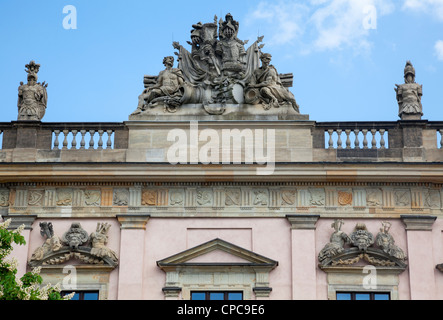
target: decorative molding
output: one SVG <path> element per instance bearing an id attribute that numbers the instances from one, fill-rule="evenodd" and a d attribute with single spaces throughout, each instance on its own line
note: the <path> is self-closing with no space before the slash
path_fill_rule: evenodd
<path id="1" fill-rule="evenodd" d="M 291 225 L 291 229 L 316 229 L 316 226 L 315 226 L 317 222 L 320 217 L 319 215 L 286 215 L 286 217 Z"/>
<path id="2" fill-rule="evenodd" d="M 32 230 L 32 226 L 36 219 L 37 219 L 37 215 L 6 215 L 2 217 L 5 220 L 10 218 L 11 222 L 8 229 L 16 229 L 20 226 L 23 225 L 25 226 L 25 230 Z"/>
<path id="3" fill-rule="evenodd" d="M 146 225 L 150 217 L 150 215 L 145 214 L 131 215 L 127 214 L 129 215 L 123 214 L 125 215 L 117 215 L 117 218 L 121 226 L 121 229 L 146 229 Z"/>
<path id="4" fill-rule="evenodd" d="M 185 290 L 184 296 L 189 295 L 189 288 L 193 287 L 197 285 L 202 286 L 205 284 L 205 288 L 209 290 L 215 287 L 225 286 L 241 288 L 244 290 L 253 290 L 257 297 L 268 297 L 272 289 L 269 287 L 269 274 L 278 264 L 278 262 L 228 242 L 221 239 L 215 239 L 156 262 L 158 267 L 165 271 L 166 275 L 166 282 L 163 291 L 166 297 L 178 297 L 180 289 Z M 245 262 L 191 262 L 196 258 L 216 250 L 220 250 L 236 257 L 241 258 Z M 198 274 L 200 279 L 205 278 L 204 282 L 192 283 L 193 276 Z"/>
<path id="5" fill-rule="evenodd" d="M 406 230 L 425 231 L 432 231 L 433 225 L 437 217 L 435 216 L 424 216 L 402 215 L 400 218 L 406 226 Z"/>

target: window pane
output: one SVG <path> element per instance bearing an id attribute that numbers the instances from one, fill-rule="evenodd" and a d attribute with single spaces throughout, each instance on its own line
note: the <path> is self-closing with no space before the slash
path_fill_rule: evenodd
<path id="1" fill-rule="evenodd" d="M 370 300 L 370 294 L 368 293 L 356 293 L 355 296 L 355 300 Z"/>
<path id="2" fill-rule="evenodd" d="M 71 299 L 72 300 L 80 300 L 80 295 L 77 291 Z"/>
<path id="3" fill-rule="evenodd" d="M 228 300 L 242 300 L 243 298 L 243 294 L 238 292 L 239 293 L 235 292 L 231 292 L 229 293 L 228 294 Z"/>
<path id="4" fill-rule="evenodd" d="M 337 293 L 336 299 L 339 300 L 351 300 L 351 294 L 349 293 Z"/>
<path id="5" fill-rule="evenodd" d="M 204 292 L 192 292 L 191 295 L 191 299 L 194 300 L 205 300 L 206 298 L 206 293 Z"/>
<path id="6" fill-rule="evenodd" d="M 224 300 L 224 293 L 222 292 L 211 292 L 210 295 L 210 300 Z"/>
<path id="7" fill-rule="evenodd" d="M 97 292 L 85 292 L 84 295 L 83 299 L 86 300 L 98 300 L 99 296 Z"/>
<path id="8" fill-rule="evenodd" d="M 377 293 L 375 294 L 374 295 L 374 300 L 390 300 L 390 296 L 389 294 L 381 293 Z"/>

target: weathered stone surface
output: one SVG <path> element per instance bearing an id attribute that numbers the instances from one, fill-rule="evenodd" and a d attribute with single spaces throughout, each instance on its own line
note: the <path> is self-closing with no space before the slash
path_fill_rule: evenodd
<path id="1" fill-rule="evenodd" d="M 275 120 L 298 119 L 306 120 L 307 116 L 300 116 L 299 107 L 293 95 L 288 88 L 292 83 L 292 74 L 279 74 L 274 66 L 270 65 L 271 54 L 261 52 L 263 37 L 259 37 L 247 50 L 244 46 L 249 42 L 238 39 L 239 24 L 231 14 L 226 14 L 225 21 L 221 18 L 217 26 L 217 16 L 213 23 L 204 24 L 200 22 L 193 25 L 191 32 L 191 52 L 177 42 L 172 43 L 177 52 L 179 64 L 177 68 L 173 68 L 174 57 L 164 57 L 166 69 L 157 76 L 144 76 L 144 83 L 145 89 L 139 97 L 139 103 L 136 111 L 130 115 L 129 120 L 189 119 L 191 117 L 195 120 L 199 117 L 214 120 L 218 119 L 233 120 L 256 120 L 263 116 L 273 116 Z M 263 64 L 260 68 L 260 59 Z"/>
<path id="2" fill-rule="evenodd" d="M 41 84 L 37 82 L 37 74 L 39 71 L 40 65 L 35 63 L 36 62 L 32 61 L 26 65 L 26 72 L 28 73 L 27 80 L 28 80 L 27 84 L 20 83 L 18 90 L 18 116 L 17 120 L 22 121 L 40 121 L 44 116 L 46 111 L 47 101 L 48 98 L 46 89 L 48 85 L 44 82 Z"/>
<path id="3" fill-rule="evenodd" d="M 423 90 L 421 85 L 415 83 L 415 70 L 410 61 L 407 61 L 404 72 L 405 83 L 401 85 L 397 85 L 395 90 L 397 95 L 397 99 L 399 106 L 399 117 L 403 120 L 414 120 L 421 119 L 422 114 L 423 116 L 421 98 L 423 94 Z"/>

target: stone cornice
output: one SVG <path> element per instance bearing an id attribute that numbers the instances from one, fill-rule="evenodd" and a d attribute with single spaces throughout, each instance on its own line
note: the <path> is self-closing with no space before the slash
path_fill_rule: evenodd
<path id="1" fill-rule="evenodd" d="M 437 217 L 435 216 L 427 216 L 407 215 L 403 215 L 402 214 L 401 219 L 406 226 L 406 230 L 423 231 L 432 231 L 432 228 L 435 221 Z"/>
<path id="2" fill-rule="evenodd" d="M 0 163 L 0 183 L 17 182 L 99 182 L 144 182 L 148 181 L 163 182 L 283 182 L 350 182 L 354 183 L 363 182 L 382 182 L 399 183 L 404 182 L 443 183 L 443 163 L 342 163 L 290 163 L 286 164 L 276 163 L 274 173 L 270 175 L 257 175 L 256 165 L 174 165 L 164 163 L 45 163 Z"/>

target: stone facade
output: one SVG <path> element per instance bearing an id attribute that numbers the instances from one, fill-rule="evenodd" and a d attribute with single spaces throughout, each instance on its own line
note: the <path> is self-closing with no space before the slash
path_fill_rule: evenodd
<path id="1" fill-rule="evenodd" d="M 156 85 L 160 76 L 144 76 L 145 90 L 139 98 L 139 106 L 126 121 L 115 123 L 48 123 L 33 119 L 0 123 L 0 216 L 12 219 L 11 228 L 25 223 L 26 246 L 15 249 L 21 273 L 36 265 L 41 266 L 45 283 L 63 282 L 67 291 L 98 290 L 100 299 L 190 299 L 193 291 L 241 291 L 244 299 L 336 299 L 337 292 L 388 292 L 390 299 L 443 299 L 443 219 L 443 175 L 442 122 L 421 119 L 423 110 L 400 109 L 400 119 L 389 122 L 316 122 L 310 118 L 291 96 L 278 91 L 291 86 L 291 75 L 271 72 L 280 89 L 258 90 L 245 96 L 258 82 L 241 82 L 260 68 L 259 58 L 243 47 L 246 43 L 236 38 L 238 25 L 229 14 L 218 25 L 222 31 L 216 38 L 201 38 L 216 29 L 218 22 L 194 25 L 191 34 L 192 53 L 176 42 L 181 65 L 174 69 L 169 58 L 164 60 L 166 71 L 160 75 L 171 91 Z M 209 83 L 183 67 L 197 61 L 207 69 Z M 172 85 L 184 86 L 192 83 L 194 91 L 173 91 Z M 404 77 L 412 84 L 412 68 L 408 62 Z M 397 97 L 401 108 L 401 93 L 409 89 L 398 85 Z M 216 78 L 229 79 L 225 92 Z M 262 37 L 251 47 L 260 51 Z M 265 70 L 270 55 L 263 54 Z M 209 51 L 203 51 L 203 43 L 211 46 Z M 208 95 L 199 96 L 200 89 Z M 255 69 L 247 69 L 254 62 Z"/>

